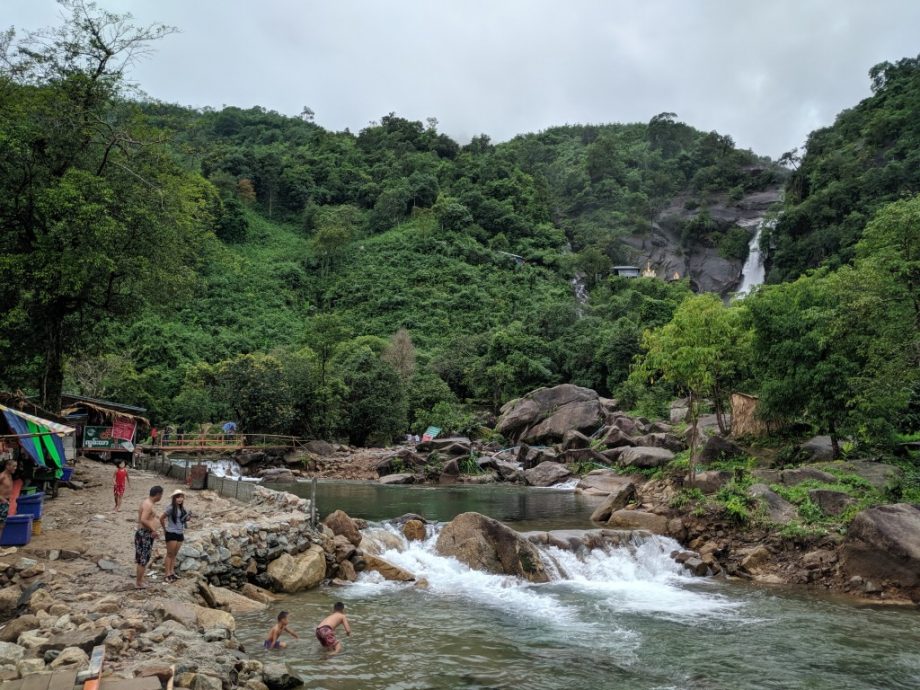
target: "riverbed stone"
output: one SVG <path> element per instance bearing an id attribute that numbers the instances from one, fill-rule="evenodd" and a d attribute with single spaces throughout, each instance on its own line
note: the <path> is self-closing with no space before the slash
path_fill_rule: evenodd
<path id="1" fill-rule="evenodd" d="M 630 510 L 622 509 L 613 512 L 608 520 L 607 525 L 612 528 L 618 529 L 641 530 L 646 530 L 655 534 L 664 535 L 668 535 L 668 519 L 664 516 L 638 510 Z"/>
<path id="2" fill-rule="evenodd" d="M 286 663 L 272 661 L 264 664 L 263 669 L 263 681 L 270 690 L 291 690 L 295 688 L 303 686 L 303 681 L 290 669 Z"/>
<path id="3" fill-rule="evenodd" d="M 749 551 L 742 560 L 741 565 L 744 570 L 753 575 L 760 574 L 768 565 L 774 557 L 767 547 L 760 544 Z"/>
<path id="4" fill-rule="evenodd" d="M 407 540 L 412 541 L 424 541 L 426 537 L 426 530 L 425 525 L 421 520 L 413 519 L 404 523 L 402 527 L 402 531 Z"/>
<path id="5" fill-rule="evenodd" d="M 267 568 L 267 573 L 272 583 L 278 590 L 288 593 L 303 591 L 319 584 L 325 576 L 325 558 L 323 549 L 317 545 L 313 545 L 305 552 L 296 556 L 285 553 L 270 563 Z"/>
<path id="6" fill-rule="evenodd" d="M 255 585 L 247 582 L 243 584 L 240 590 L 241 594 L 253 600 L 264 604 L 269 605 L 277 601 L 277 597 L 270 592 Z"/>
<path id="7" fill-rule="evenodd" d="M 73 670 L 83 670 L 89 667 L 89 656 L 84 650 L 78 647 L 67 647 L 62 649 L 55 659 L 49 664 L 52 669 L 66 668 Z"/>
<path id="8" fill-rule="evenodd" d="M 787 524 L 798 517 L 798 512 L 796 506 L 781 497 L 764 484 L 755 484 L 748 488 L 748 495 L 757 500 L 763 508 L 769 521 L 773 523 L 782 525 Z"/>
<path id="9" fill-rule="evenodd" d="M 355 522 L 342 510 L 336 510 L 324 519 L 323 523 L 331 529 L 335 535 L 341 535 L 347 538 L 353 544 L 357 546 L 361 541 L 361 534 Z"/>
<path id="10" fill-rule="evenodd" d="M 562 447 L 564 450 L 589 448 L 591 444 L 591 439 L 587 436 L 578 431 L 570 429 L 564 433 L 562 440 Z"/>
<path id="11" fill-rule="evenodd" d="M 547 487 L 568 480 L 572 475 L 572 471 L 560 463 L 552 462 L 543 462 L 535 467 L 524 471 L 524 476 L 528 486 Z"/>
<path id="12" fill-rule="evenodd" d="M 23 632 L 34 630 L 39 628 L 39 622 L 37 616 L 30 614 L 24 614 L 6 623 L 6 624 L 0 632 L 0 641 L 11 643 L 15 643 Z"/>
<path id="13" fill-rule="evenodd" d="M 627 477 L 622 477 L 623 481 L 613 490 L 610 492 L 602 504 L 595 509 L 591 516 L 591 520 L 597 522 L 608 522 L 614 512 L 624 509 L 628 504 L 636 498 L 636 484 Z"/>
<path id="14" fill-rule="evenodd" d="M 263 610 L 268 607 L 266 604 L 252 599 L 246 596 L 224 587 L 215 586 L 211 588 L 215 600 L 218 606 L 224 609 L 229 610 L 231 614 L 250 613 Z"/>
<path id="15" fill-rule="evenodd" d="M 883 582 L 902 590 L 914 601 L 920 603 L 920 506 L 904 503 L 872 507 L 858 513 L 850 524 L 846 540 L 842 549 L 841 565 L 844 572 L 848 577 L 858 576 L 874 582 Z"/>
<path id="16" fill-rule="evenodd" d="M 383 476 L 378 479 L 378 483 L 388 485 L 403 485 L 415 483 L 415 475 L 408 473 L 399 473 Z"/>
<path id="17" fill-rule="evenodd" d="M 501 522 L 475 512 L 468 512 L 457 516 L 443 528 L 437 540 L 436 549 L 441 555 L 456 558 L 471 568 L 493 573 L 514 575 L 532 582 L 545 582 L 549 580 L 539 553 L 533 545 Z"/>
<path id="18" fill-rule="evenodd" d="M 387 580 L 405 582 L 410 582 L 415 580 L 415 576 L 406 570 L 378 556 L 370 554 L 364 554 L 363 558 L 367 570 L 375 571 Z"/>

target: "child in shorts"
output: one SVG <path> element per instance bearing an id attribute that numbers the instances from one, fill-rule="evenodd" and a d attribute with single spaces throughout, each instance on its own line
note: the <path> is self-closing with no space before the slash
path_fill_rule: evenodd
<path id="1" fill-rule="evenodd" d="M 285 611 L 281 611 L 278 615 L 277 622 L 270 630 L 264 644 L 264 649 L 283 649 L 287 647 L 286 643 L 280 640 L 281 634 L 286 632 L 298 640 L 299 636 L 292 630 L 288 628 L 288 618 L 289 614 Z"/>

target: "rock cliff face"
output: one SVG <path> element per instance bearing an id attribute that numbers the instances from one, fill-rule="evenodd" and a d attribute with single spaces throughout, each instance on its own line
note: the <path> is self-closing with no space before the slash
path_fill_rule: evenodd
<path id="1" fill-rule="evenodd" d="M 639 236 L 631 236 L 623 239 L 636 266 L 645 267 L 648 263 L 660 278 L 669 279 L 677 273 L 681 279 L 689 275 L 694 290 L 724 294 L 737 289 L 741 276 L 742 262 L 723 258 L 716 247 L 695 244 L 688 253 L 682 250 L 680 240 L 681 230 L 685 222 L 694 218 L 700 213 L 700 209 L 687 209 L 684 205 L 685 199 L 679 197 L 660 213 L 649 233 Z M 777 187 L 749 195 L 736 202 L 732 202 L 722 195 L 706 208 L 713 222 L 722 228 L 741 227 L 749 229 L 752 238 L 757 225 L 771 207 L 781 199 L 781 188 Z"/>

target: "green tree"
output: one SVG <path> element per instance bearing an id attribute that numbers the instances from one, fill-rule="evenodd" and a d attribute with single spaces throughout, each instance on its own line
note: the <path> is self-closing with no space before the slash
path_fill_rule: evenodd
<path id="1" fill-rule="evenodd" d="M 336 358 L 335 364 L 345 388 L 345 394 L 342 400 L 342 431 L 354 445 L 364 445 L 370 441 L 382 444 L 387 444 L 398 438 L 406 429 L 407 421 L 405 388 L 396 370 L 386 363 L 367 346 L 350 349 L 344 356 Z"/>
<path id="2" fill-rule="evenodd" d="M 287 433 L 294 416 L 291 390 L 282 364 L 277 358 L 263 354 L 239 355 L 238 357 L 218 363 L 215 370 L 216 398 L 226 409 L 230 410 L 243 433 Z"/>

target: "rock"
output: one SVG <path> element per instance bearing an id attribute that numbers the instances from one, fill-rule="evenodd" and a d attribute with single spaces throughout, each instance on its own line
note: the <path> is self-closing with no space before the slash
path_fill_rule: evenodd
<path id="1" fill-rule="evenodd" d="M 226 640 L 230 638 L 230 633 L 226 628 L 221 627 L 217 628 L 207 629 L 203 631 L 202 635 L 206 642 L 218 642 Z"/>
<path id="2" fill-rule="evenodd" d="M 9 642 L 0 642 L 0 665 L 10 665 L 15 666 L 23 657 L 25 652 L 25 648 Z"/>
<path id="3" fill-rule="evenodd" d="M 837 561 L 837 555 L 834 551 L 826 549 L 819 549 L 805 554 L 802 558 L 802 564 L 807 569 L 816 569 L 825 567 L 831 565 Z"/>
<path id="4" fill-rule="evenodd" d="M 689 402 L 687 398 L 683 398 L 673 401 L 670 405 L 669 419 L 672 424 L 677 424 L 686 421 L 689 410 Z"/>
<path id="5" fill-rule="evenodd" d="M 550 486 L 566 480 L 572 476 L 572 472 L 563 465 L 555 462 L 543 462 L 535 467 L 524 471 L 525 480 L 528 485 L 542 487 Z"/>
<path id="6" fill-rule="evenodd" d="M 363 558 L 365 562 L 367 570 L 371 570 L 377 572 L 386 579 L 393 581 L 409 582 L 415 580 L 415 576 L 411 573 L 375 555 L 365 554 Z"/>
<path id="7" fill-rule="evenodd" d="M 25 658 L 17 663 L 16 667 L 19 674 L 23 679 L 27 676 L 45 671 L 46 667 L 44 660 L 37 658 Z"/>
<path id="8" fill-rule="evenodd" d="M 403 448 L 379 461 L 375 468 L 379 476 L 402 473 L 406 470 L 423 466 L 426 459 L 419 455 L 408 448 Z"/>
<path id="9" fill-rule="evenodd" d="M 413 484 L 415 481 L 415 477 L 413 474 L 405 473 L 398 473 L 385 476 L 379 478 L 377 483 L 391 485 L 400 485 Z"/>
<path id="10" fill-rule="evenodd" d="M 749 552 L 743 559 L 741 563 L 741 567 L 750 574 L 755 575 L 761 573 L 768 564 L 772 561 L 773 555 L 764 545 L 758 545 Z"/>
<path id="11" fill-rule="evenodd" d="M 624 486 L 638 482 L 642 479 L 636 475 L 624 475 L 608 469 L 597 469 L 591 471 L 580 479 L 576 488 L 587 492 L 589 489 L 598 494 L 608 494 L 620 491 Z"/>
<path id="12" fill-rule="evenodd" d="M 232 614 L 226 611 L 199 606 L 195 606 L 196 622 L 198 627 L 202 630 L 207 630 L 217 628 L 224 628 L 233 632 L 236 628 L 236 622 Z"/>
<path id="13" fill-rule="evenodd" d="M 45 589 L 43 583 L 39 589 L 34 585 L 25 590 L 20 598 L 19 605 L 21 606 L 27 603 L 29 608 L 34 612 L 46 610 L 52 606 L 56 601 L 52 595 Z"/>
<path id="14" fill-rule="evenodd" d="M 266 662 L 263 667 L 262 677 L 265 684 L 270 690 L 291 690 L 295 688 L 303 686 L 303 682 L 299 677 L 292 673 L 287 664 L 280 662 Z"/>
<path id="15" fill-rule="evenodd" d="M 782 470 L 780 473 L 780 482 L 785 485 L 790 486 L 794 486 L 808 480 L 832 484 L 837 482 L 837 477 L 814 467 L 806 466 L 795 468 Z"/>
<path id="16" fill-rule="evenodd" d="M 353 582 L 357 579 L 357 574 L 351 561 L 345 560 L 338 564 L 339 572 L 339 577 L 346 582 Z"/>
<path id="17" fill-rule="evenodd" d="M 266 604 L 252 599 L 248 597 L 226 588 L 215 586 L 211 590 L 219 607 L 230 611 L 231 614 L 249 613 L 263 610 L 268 607 Z"/>
<path id="18" fill-rule="evenodd" d="M 764 484 L 755 484 L 748 488 L 748 494 L 752 497 L 758 500 L 765 510 L 768 520 L 773 523 L 782 525 L 787 524 L 798 517 L 798 512 L 796 507 L 771 490 Z"/>
<path id="19" fill-rule="evenodd" d="M 653 447 L 664 448 L 676 453 L 684 450 L 688 447 L 683 440 L 672 434 L 671 433 L 651 433 L 641 436 L 635 438 L 635 445 Z"/>
<path id="20" fill-rule="evenodd" d="M 695 557 L 689 557 L 683 563 L 684 567 L 696 576 L 706 576 L 709 571 L 708 565 L 699 558 Z"/>
<path id="21" fill-rule="evenodd" d="M 732 479 L 732 473 L 725 471 L 710 470 L 696 473 L 695 478 L 692 482 L 688 474 L 684 480 L 684 487 L 698 489 L 705 494 L 715 493 Z"/>
<path id="22" fill-rule="evenodd" d="M 659 467 L 667 464 L 672 461 L 674 457 L 674 453 L 664 448 L 646 447 L 632 447 L 624 449 L 619 455 L 618 461 L 621 466 L 628 467 L 651 468 Z"/>
<path id="23" fill-rule="evenodd" d="M 621 412 L 618 412 L 608 417 L 608 424 L 613 428 L 619 429 L 622 433 L 629 437 L 634 437 L 643 434 L 646 428 L 644 424 L 637 419 Z"/>
<path id="24" fill-rule="evenodd" d="M 107 634 L 107 630 L 103 628 L 99 629 L 93 629 L 85 630 L 77 630 L 53 635 L 44 643 L 39 648 L 40 653 L 44 653 L 50 650 L 62 650 L 69 647 L 76 647 L 81 649 L 87 654 L 91 654 L 94 647 L 103 643 Z"/>
<path id="25" fill-rule="evenodd" d="M 240 590 L 241 594 L 255 601 L 268 605 L 273 603 L 278 600 L 272 593 L 253 584 L 249 583 L 244 583 Z"/>
<path id="26" fill-rule="evenodd" d="M 443 528 L 437 540 L 436 549 L 443 556 L 456 558 L 470 568 L 498 574 L 514 575 L 532 582 L 548 582 L 548 577 L 538 551 L 533 545 L 509 528 L 498 521 L 475 512 L 468 512 L 457 516 Z"/>
<path id="27" fill-rule="evenodd" d="M 856 503 L 855 499 L 844 492 L 840 491 L 817 489 L 813 489 L 808 492 L 810 498 L 821 510 L 824 514 L 836 516 L 841 514 L 850 506 Z"/>
<path id="28" fill-rule="evenodd" d="M 336 562 L 341 562 L 352 557 L 358 548 L 343 535 L 336 535 L 334 539 L 334 553 Z"/>
<path id="29" fill-rule="evenodd" d="M 620 485 L 617 489 L 609 493 L 607 497 L 604 501 L 591 515 L 591 520 L 597 522 L 608 522 L 614 512 L 624 509 L 636 496 L 636 485 L 630 481 L 626 481 Z"/>
<path id="30" fill-rule="evenodd" d="M 708 438 L 698 456 L 699 461 L 704 464 L 708 464 L 720 460 L 726 460 L 744 456 L 747 453 L 739 445 L 728 439 L 718 435 L 713 435 Z"/>
<path id="31" fill-rule="evenodd" d="M 524 477 L 523 472 L 517 464 L 517 463 L 501 461 L 496 461 L 496 468 L 501 479 L 501 480 L 509 482 L 524 482 Z"/>
<path id="32" fill-rule="evenodd" d="M 315 455 L 323 457 L 332 455 L 334 452 L 334 447 L 329 443 L 323 440 L 312 440 L 303 445 L 306 450 Z"/>
<path id="33" fill-rule="evenodd" d="M 553 443 L 561 441 L 566 432 L 571 430 L 588 433 L 600 427 L 604 420 L 604 410 L 595 391 L 569 384 L 564 384 L 550 388 L 540 388 L 529 393 L 522 398 L 508 402 L 503 406 L 495 429 L 507 438 L 531 444 Z"/>
<path id="34" fill-rule="evenodd" d="M 296 556 L 284 553 L 269 564 L 266 571 L 273 585 L 278 589 L 287 593 L 299 592 L 310 588 L 320 583 L 325 576 L 326 565 L 323 549 L 317 545 L 311 545 L 307 551 Z"/>
<path id="35" fill-rule="evenodd" d="M 460 476 L 460 470 L 458 460 L 455 458 L 443 462 L 441 468 L 441 476 L 455 477 Z"/>
<path id="36" fill-rule="evenodd" d="M 3 588 L 0 592 L 0 616 L 6 617 L 17 609 L 22 592 L 19 586 L 14 584 Z"/>
<path id="37" fill-rule="evenodd" d="M 867 481 L 875 490 L 884 491 L 900 482 L 903 475 L 903 470 L 896 466 L 879 462 L 863 461 L 839 461 L 830 463 L 823 463 L 815 465 L 816 469 L 843 472 L 856 475 Z"/>
<path id="38" fill-rule="evenodd" d="M 445 456 L 468 456 L 471 452 L 472 448 L 472 444 L 469 438 L 465 437 L 444 437 L 437 438 L 417 444 L 417 450 L 424 452 L 433 451 Z"/>
<path id="39" fill-rule="evenodd" d="M 174 600 L 158 600 L 153 603 L 154 615 L 161 621 L 174 621 L 187 628 L 194 628 L 197 623 L 197 619 L 194 608 L 189 604 L 184 603 Z"/>
<path id="40" fill-rule="evenodd" d="M 570 429 L 564 433 L 562 440 L 562 447 L 564 450 L 590 448 L 591 443 L 591 439 L 580 432 Z"/>
<path id="41" fill-rule="evenodd" d="M 344 511 L 336 510 L 325 518 L 323 523 L 331 529 L 335 535 L 341 535 L 347 538 L 350 542 L 356 546 L 360 544 L 361 540 L 361 535 L 355 523 Z"/>
<path id="42" fill-rule="evenodd" d="M 915 603 L 920 603 L 920 506 L 903 503 L 872 507 L 858 513 L 851 523 L 841 553 L 841 567 L 847 576 L 859 576 L 867 580 L 887 583 L 903 590 Z"/>
<path id="43" fill-rule="evenodd" d="M 85 670 L 89 665 L 89 656 L 84 650 L 78 647 L 65 647 L 60 653 L 50 664 L 51 669 L 67 668 L 73 670 Z"/>
<path id="44" fill-rule="evenodd" d="M 38 629 L 40 627 L 38 619 L 35 615 L 29 614 L 25 614 L 7 622 L 0 632 L 0 641 L 15 643 L 21 634 L 27 631 Z"/>
<path id="45" fill-rule="evenodd" d="M 412 541 L 424 541 L 426 537 L 426 528 L 424 523 L 420 520 L 412 519 L 403 524 L 402 531 L 407 540 Z"/>
<path id="46" fill-rule="evenodd" d="M 798 446 L 809 461 L 829 461 L 834 460 L 833 446 L 830 435 L 821 435 L 813 437 Z"/>
<path id="47" fill-rule="evenodd" d="M 668 535 L 668 521 L 666 517 L 638 510 L 630 510 L 622 509 L 613 512 L 610 517 L 607 523 L 608 526 L 615 529 L 646 530 L 655 534 L 664 535 Z"/>

